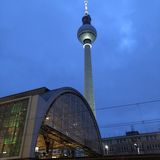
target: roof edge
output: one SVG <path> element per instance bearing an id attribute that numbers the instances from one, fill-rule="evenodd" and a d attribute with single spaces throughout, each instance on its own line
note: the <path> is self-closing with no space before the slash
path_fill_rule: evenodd
<path id="1" fill-rule="evenodd" d="M 36 95 L 44 93 L 48 91 L 49 91 L 49 89 L 45 87 L 40 87 L 42 88 L 39 88 L 31 90 L 26 91 L 19 93 L 13 94 L 8 96 L 2 97 L 0 99 L 0 103 L 5 101 L 9 101 L 15 99 L 17 99 L 23 97 Z"/>

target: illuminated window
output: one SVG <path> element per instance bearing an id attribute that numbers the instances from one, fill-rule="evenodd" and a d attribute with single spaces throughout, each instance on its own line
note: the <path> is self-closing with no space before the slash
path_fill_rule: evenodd
<path id="1" fill-rule="evenodd" d="M 0 127 L 1 125 L 0 134 L 0 158 L 11 157 L 18 156 L 20 152 L 21 143 L 22 143 L 23 134 L 25 123 L 26 115 L 27 113 L 28 99 L 25 99 L 5 104 L 0 104 Z"/>

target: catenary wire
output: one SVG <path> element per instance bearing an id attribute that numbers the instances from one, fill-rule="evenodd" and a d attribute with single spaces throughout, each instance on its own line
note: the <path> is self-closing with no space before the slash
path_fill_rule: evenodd
<path id="1" fill-rule="evenodd" d="M 113 123 L 108 125 L 102 126 L 99 127 L 102 128 L 111 128 L 124 127 L 134 125 L 145 125 L 157 123 L 159 124 L 160 123 L 160 119 L 152 119 L 148 120 L 137 121 L 129 122 L 124 123 L 126 122 L 122 123 Z"/>
<path id="2" fill-rule="evenodd" d="M 160 99 L 158 99 L 156 100 L 144 101 L 132 103 L 125 104 L 119 105 L 115 105 L 106 107 L 98 108 L 98 106 L 96 110 L 95 108 L 95 111 L 106 110 L 115 109 L 127 107 L 138 107 L 140 105 L 152 103 L 155 103 L 160 102 Z"/>

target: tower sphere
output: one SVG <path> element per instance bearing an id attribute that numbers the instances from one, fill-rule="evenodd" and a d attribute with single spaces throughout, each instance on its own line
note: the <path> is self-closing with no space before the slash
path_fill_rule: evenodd
<path id="1" fill-rule="evenodd" d="M 89 43 L 91 43 L 92 44 L 95 40 L 97 36 L 97 32 L 95 28 L 91 25 L 91 17 L 89 15 L 85 15 L 82 19 L 83 24 L 79 29 L 77 33 L 77 36 L 79 40 L 82 44 Z"/>

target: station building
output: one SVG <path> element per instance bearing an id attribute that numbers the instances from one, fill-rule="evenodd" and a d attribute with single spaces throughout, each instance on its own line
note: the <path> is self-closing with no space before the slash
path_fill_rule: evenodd
<path id="1" fill-rule="evenodd" d="M 139 131 L 129 131 L 131 132 L 126 132 L 126 135 L 122 136 L 113 137 L 103 138 L 102 141 L 105 155 L 136 155 L 136 154 L 140 155 L 159 154 L 160 154 L 160 132 L 142 133 L 137 132 Z"/>
<path id="2" fill-rule="evenodd" d="M 37 89 L 9 96 L 0 98 L 0 159 L 25 159 L 36 158 L 43 159 L 65 157 L 81 157 L 94 156 L 94 157 L 102 155 L 103 149 L 102 150 L 101 138 L 98 126 L 94 115 L 89 105 L 83 96 L 76 90 L 72 88 L 63 88 L 51 90 L 44 88 Z"/>

